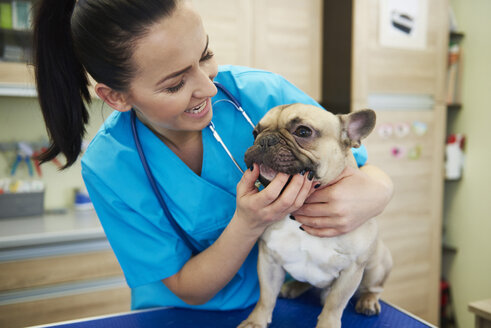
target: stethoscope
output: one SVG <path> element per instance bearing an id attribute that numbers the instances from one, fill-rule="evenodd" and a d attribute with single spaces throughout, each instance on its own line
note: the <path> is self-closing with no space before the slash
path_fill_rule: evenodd
<path id="1" fill-rule="evenodd" d="M 193 255 L 200 253 L 194 245 L 184 231 L 176 221 L 168 208 L 158 187 L 155 179 L 152 173 L 145 155 L 137 132 L 136 121 L 136 115 L 134 110 L 131 110 L 131 122 L 132 132 L 138 154 L 151 187 L 158 200 L 158 201 L 162 208 L 165 215 L 167 216 L 172 227 L 180 237 L 192 251 Z M 256 127 L 250 118 L 241 106 L 238 100 L 221 84 L 217 82 L 214 82 L 215 86 L 223 92 L 229 99 L 224 99 L 218 100 L 211 105 L 214 105 L 220 102 L 227 102 L 233 105 L 235 109 L 239 111 L 246 120 L 251 125 L 252 129 Z M 231 153 L 216 130 L 213 122 L 210 122 L 208 126 L 214 137 L 219 143 L 240 172 L 244 173 L 240 166 Z"/>

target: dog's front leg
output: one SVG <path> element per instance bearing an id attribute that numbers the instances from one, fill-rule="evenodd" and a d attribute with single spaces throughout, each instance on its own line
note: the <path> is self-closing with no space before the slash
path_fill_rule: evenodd
<path id="1" fill-rule="evenodd" d="M 267 248 L 266 244 L 261 240 L 259 243 L 258 270 L 258 275 L 260 286 L 260 298 L 254 309 L 246 320 L 241 323 L 237 328 L 266 328 L 271 321 L 272 317 L 272 313 L 279 293 L 285 277 L 285 271 L 275 260 L 271 255 Z"/>
<path id="2" fill-rule="evenodd" d="M 363 275 L 363 267 L 356 263 L 354 263 L 349 267 L 342 271 L 331 287 L 331 288 L 325 300 L 323 309 L 318 318 L 317 328 L 341 328 L 341 320 L 342 314 L 349 300 L 355 292 L 358 287 Z"/>

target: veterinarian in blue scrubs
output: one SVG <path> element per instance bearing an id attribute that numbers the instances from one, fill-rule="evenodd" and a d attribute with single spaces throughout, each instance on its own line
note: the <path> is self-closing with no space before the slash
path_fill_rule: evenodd
<path id="1" fill-rule="evenodd" d="M 88 101 L 84 69 L 97 81 L 96 94 L 115 110 L 101 127 L 82 158 L 82 175 L 103 227 L 132 291 L 132 309 L 160 306 L 173 306 L 227 310 L 247 307 L 257 301 L 259 293 L 256 269 L 257 254 L 256 241 L 267 226 L 293 212 L 307 233 L 327 237 L 352 230 L 383 209 L 391 197 L 392 183 L 384 173 L 370 165 L 343 173 L 339 181 L 327 188 L 317 191 L 310 175 L 296 174 L 280 195 L 289 177 L 280 173 L 266 189 L 258 191 L 254 185 L 259 173 L 258 167 L 246 168 L 243 163 L 244 151 L 253 143 L 252 128 L 242 114 L 228 101 L 230 97 L 217 90 L 213 82 L 220 82 L 242 106 L 255 125 L 271 107 L 298 102 L 317 105 L 315 101 L 283 78 L 273 73 L 236 66 L 217 67 L 199 16 L 189 3 L 183 1 L 145 0 L 80 0 L 49 6 L 50 1 L 42 0 L 35 18 L 36 75 L 40 102 L 53 146 L 43 156 L 46 161 L 62 152 L 67 159 L 67 167 L 80 155 L 80 143 L 88 117 L 84 102 Z M 136 132 L 150 169 L 170 214 L 181 227 L 198 253 L 193 255 L 189 246 L 174 229 L 152 189 L 136 148 L 131 122 L 132 110 L 136 115 Z M 245 173 L 240 172 L 223 147 L 213 136 L 209 126 L 211 121 L 231 154 Z M 366 162 L 366 151 L 362 148 L 354 153 L 360 166 Z M 66 25 L 66 29 L 46 17 L 48 12 Z M 46 53 L 66 59 L 53 61 Z M 62 38 L 50 38 L 55 30 Z"/>

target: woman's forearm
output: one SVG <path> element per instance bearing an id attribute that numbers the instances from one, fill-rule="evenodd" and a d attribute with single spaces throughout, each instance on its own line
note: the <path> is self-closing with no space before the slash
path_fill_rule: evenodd
<path id="1" fill-rule="evenodd" d="M 364 173 L 370 176 L 373 180 L 378 182 L 379 187 L 377 192 L 380 197 L 379 203 L 380 205 L 380 213 L 386 207 L 393 195 L 394 187 L 392 179 L 383 171 L 374 165 L 366 164 L 360 168 Z"/>
<path id="2" fill-rule="evenodd" d="M 234 215 L 231 221 L 222 233 L 220 237 L 208 248 L 188 261 L 177 274 L 163 280 L 163 283 L 175 294 L 186 303 L 193 305 L 198 305 L 206 303 L 228 284 L 238 271 L 258 239 L 262 231 L 253 231 L 242 225 L 243 222 Z"/>

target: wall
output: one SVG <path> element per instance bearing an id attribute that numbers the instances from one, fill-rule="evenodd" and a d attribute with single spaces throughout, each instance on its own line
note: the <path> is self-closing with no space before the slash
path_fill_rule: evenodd
<path id="1" fill-rule="evenodd" d="M 10 97 L 0 97 L 0 142 L 39 141 L 44 139 L 48 140 L 41 112 L 36 98 Z M 43 175 L 42 179 L 46 184 L 45 205 L 45 209 L 51 209 L 63 207 L 69 207 L 73 205 L 74 190 L 83 186 L 80 170 L 81 170 L 79 161 L 70 168 L 59 173 L 57 166 L 51 163 L 47 163 L 41 166 Z M 103 120 L 103 117 L 107 117 L 110 112 L 108 105 L 104 106 L 100 100 L 94 100 L 90 109 L 91 117 L 90 124 L 87 128 L 87 139 L 90 140 L 92 136 L 96 133 Z M 0 178 L 9 176 L 12 164 L 15 159 L 15 152 L 8 152 L 6 153 L 0 153 Z M 19 164 L 15 177 L 22 178 L 29 178 L 25 164 Z M 63 163 L 63 158 L 61 155 L 59 160 Z"/>
<path id="2" fill-rule="evenodd" d="M 491 159 L 491 152 L 489 144 L 489 127 L 491 120 L 491 52 L 491 0 L 450 0 L 456 16 L 459 30 L 465 33 L 463 62 L 464 66 L 462 97 L 463 108 L 457 113 L 449 113 L 449 129 L 454 132 L 463 132 L 467 135 L 466 156 L 466 165 L 461 182 L 446 182 L 444 217 L 446 229 L 445 239 L 447 243 L 457 248 L 457 253 L 453 255 L 446 271 L 450 280 L 459 327 L 474 327 L 473 315 L 467 311 L 468 302 L 491 298 L 491 235 L 491 172 L 489 166 Z"/>

